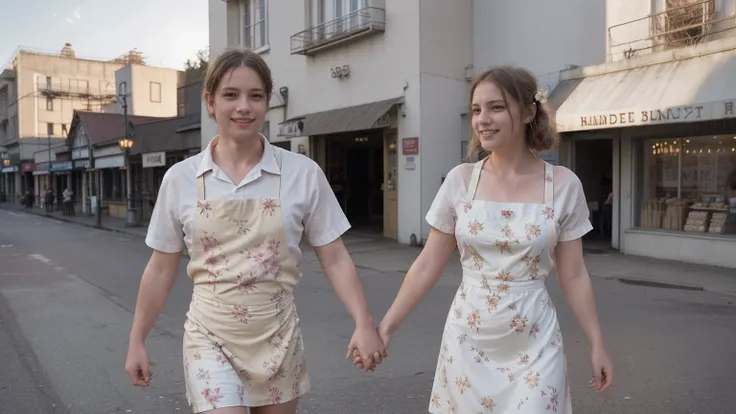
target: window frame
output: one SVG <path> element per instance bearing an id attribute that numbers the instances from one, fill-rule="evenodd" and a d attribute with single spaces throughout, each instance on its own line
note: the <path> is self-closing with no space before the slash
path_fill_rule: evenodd
<path id="1" fill-rule="evenodd" d="M 240 5 L 240 44 L 245 47 L 250 49 L 257 53 L 262 53 L 268 51 L 270 47 L 269 18 L 270 6 L 269 0 L 241 0 Z"/>

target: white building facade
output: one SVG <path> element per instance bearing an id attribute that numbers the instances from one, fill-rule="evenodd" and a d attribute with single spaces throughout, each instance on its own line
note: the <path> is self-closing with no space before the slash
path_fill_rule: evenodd
<path id="1" fill-rule="evenodd" d="M 736 150 L 736 0 L 608 0 L 607 5 L 606 63 L 564 71 L 551 99 L 557 104 L 557 124 L 567 139 L 561 154 L 583 180 L 594 220 L 602 228 L 609 227 L 611 244 L 623 253 L 736 268 Z"/>
<path id="2" fill-rule="evenodd" d="M 379 0 L 296 0 L 283 1 L 261 0 L 236 1 L 210 0 L 210 54 L 214 56 L 228 46 L 244 45 L 262 54 L 272 70 L 275 86 L 265 133 L 272 143 L 312 157 L 324 170 L 356 231 L 379 232 L 402 243 L 421 243 L 430 232 L 424 217 L 446 173 L 462 160 L 461 119 L 467 105 L 468 69 L 472 63 L 473 0 L 405 0 L 394 2 Z M 202 134 L 203 147 L 216 133 L 216 126 L 203 109 Z"/>

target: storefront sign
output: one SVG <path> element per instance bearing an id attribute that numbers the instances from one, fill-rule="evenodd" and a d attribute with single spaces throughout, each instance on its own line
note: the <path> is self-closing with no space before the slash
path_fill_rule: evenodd
<path id="1" fill-rule="evenodd" d="M 411 156 L 407 157 L 405 157 L 405 169 L 408 170 L 414 170 L 416 167 L 415 161 L 415 157 Z"/>
<path id="2" fill-rule="evenodd" d="M 18 171 L 18 167 L 16 166 L 12 166 L 10 167 L 6 167 L 1 170 L 2 173 L 13 173 Z"/>
<path id="3" fill-rule="evenodd" d="M 279 124 L 279 129 L 278 136 L 281 137 L 291 138 L 296 137 L 301 137 L 303 132 L 303 128 L 304 124 L 303 119 L 299 119 L 295 120 L 287 121 L 286 122 Z"/>
<path id="4" fill-rule="evenodd" d="M 50 171 L 53 172 L 66 171 L 71 170 L 73 169 L 73 165 L 72 161 L 65 161 L 61 162 L 53 162 L 51 165 Z"/>
<path id="5" fill-rule="evenodd" d="M 26 163 L 22 163 L 21 167 L 23 172 L 31 172 L 35 171 L 36 167 L 36 164 L 31 162 L 24 162 Z"/>
<path id="6" fill-rule="evenodd" d="M 166 152 L 155 152 L 153 153 L 143 154 L 142 159 L 143 168 L 158 167 L 166 165 Z"/>
<path id="7" fill-rule="evenodd" d="M 419 144 L 418 137 L 412 137 L 408 138 L 402 138 L 402 155 L 406 156 L 409 155 L 419 155 Z"/>
<path id="8" fill-rule="evenodd" d="M 383 115 L 374 123 L 373 128 L 381 128 L 388 127 L 390 124 L 391 118 L 390 113 L 387 112 L 387 113 Z"/>
<path id="9" fill-rule="evenodd" d="M 589 130 L 661 124 L 668 124 L 698 122 L 736 117 L 736 99 L 732 100 L 715 102 L 704 104 L 675 106 L 667 108 L 641 109 L 624 110 L 616 112 L 580 115 L 557 113 L 558 129 L 563 132 L 581 130 Z"/>
<path id="10" fill-rule="evenodd" d="M 118 155 L 116 156 L 111 156 L 103 157 L 99 158 L 95 157 L 94 162 L 94 166 L 96 169 L 115 168 L 120 168 L 125 165 L 125 161 L 123 155 Z"/>
<path id="11" fill-rule="evenodd" d="M 73 168 L 76 169 L 88 169 L 90 164 L 89 159 L 85 159 L 81 160 L 75 160 L 73 163 Z"/>

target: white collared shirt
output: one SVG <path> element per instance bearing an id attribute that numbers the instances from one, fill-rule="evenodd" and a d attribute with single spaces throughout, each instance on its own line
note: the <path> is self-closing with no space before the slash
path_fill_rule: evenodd
<path id="1" fill-rule="evenodd" d="M 350 226 L 321 168 L 308 157 L 273 146 L 263 137 L 264 152 L 261 160 L 239 184 L 234 183 L 213 161 L 212 150 L 213 139 L 205 149 L 197 155 L 175 164 L 164 175 L 147 233 L 146 244 L 153 249 L 169 253 L 190 250 L 196 213 L 197 191 L 196 178 L 208 171 L 213 171 L 205 176 L 206 199 L 232 200 L 265 197 L 279 197 L 275 192 L 279 178 L 279 169 L 273 151 L 281 151 L 282 158 L 280 198 L 290 253 L 298 266 L 301 261 L 302 254 L 299 245 L 303 235 L 312 246 L 326 245 L 338 239 Z"/>

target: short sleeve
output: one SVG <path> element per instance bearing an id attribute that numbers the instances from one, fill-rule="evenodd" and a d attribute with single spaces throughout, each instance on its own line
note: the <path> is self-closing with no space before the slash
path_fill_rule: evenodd
<path id="1" fill-rule="evenodd" d="M 307 183 L 311 196 L 307 205 L 307 212 L 303 222 L 306 236 L 309 243 L 315 247 L 326 245 L 336 240 L 351 227 L 331 188 L 322 170 L 315 163 L 312 170 L 310 171 Z"/>
<path id="2" fill-rule="evenodd" d="M 571 179 L 569 186 L 569 191 L 563 197 L 564 205 L 560 221 L 560 231 L 559 242 L 573 241 L 580 238 L 589 232 L 593 229 L 590 219 L 588 206 L 581 181 L 575 174 L 570 171 Z"/>
<path id="3" fill-rule="evenodd" d="M 173 179 L 172 168 L 167 171 L 162 181 L 154 208 L 151 217 L 146 238 L 146 244 L 153 249 L 167 253 L 177 253 L 185 249 L 184 236 L 183 228 L 179 219 L 177 208 L 180 204 L 178 201 L 178 191 L 176 191 Z"/>
<path id="4" fill-rule="evenodd" d="M 455 229 L 457 217 L 455 207 L 457 199 L 457 189 L 464 186 L 459 167 L 454 167 L 447 175 L 432 203 L 425 218 L 429 225 L 444 233 L 451 234 L 455 234 Z"/>

